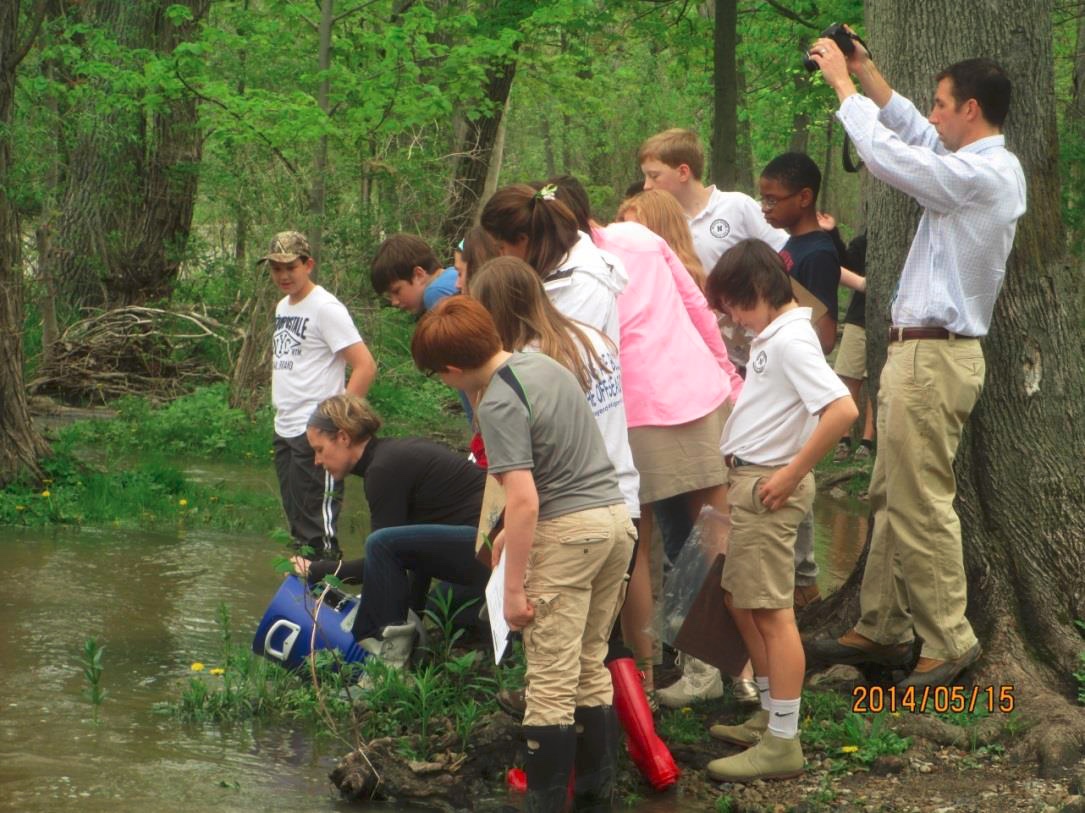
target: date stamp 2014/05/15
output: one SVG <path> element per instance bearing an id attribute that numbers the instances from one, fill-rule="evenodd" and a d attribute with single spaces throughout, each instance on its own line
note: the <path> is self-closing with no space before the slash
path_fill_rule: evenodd
<path id="1" fill-rule="evenodd" d="M 938 713 L 973 713 L 984 708 L 989 713 L 1012 713 L 1015 707 L 1014 684 L 980 686 L 965 686 L 961 685 L 898 689 L 894 687 L 868 686 L 856 686 L 852 692 L 852 711 L 856 713 L 879 713 L 883 711 L 918 713 L 930 711 Z"/>

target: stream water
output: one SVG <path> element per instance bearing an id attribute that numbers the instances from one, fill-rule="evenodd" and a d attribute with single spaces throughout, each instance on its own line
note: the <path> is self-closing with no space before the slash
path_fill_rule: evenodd
<path id="1" fill-rule="evenodd" d="M 326 777 L 346 748 L 340 742 L 316 739 L 309 730 L 282 725 L 185 725 L 153 711 L 156 702 L 175 700 L 195 661 L 212 663 L 221 643 L 216 611 L 223 601 L 229 608 L 235 639 L 248 639 L 281 580 L 270 565 L 280 548 L 262 536 L 189 530 L 166 532 L 66 528 L 31 530 L 0 528 L 4 567 L 0 570 L 0 811 L 125 811 L 129 810 L 320 811 L 358 809 L 341 801 Z M 818 559 L 822 564 L 823 592 L 845 578 L 865 535 L 865 520 L 854 507 L 818 496 Z M 108 694 L 95 724 L 80 663 L 84 640 L 93 636 L 105 647 L 103 682 Z M 356 512 L 343 518 L 350 530 L 344 544 L 347 555 L 358 555 L 368 518 Z M 347 507 L 365 504 L 356 492 L 347 496 Z M 216 478 L 224 472 L 207 468 L 190 472 Z M 662 800 L 643 809 L 662 812 L 671 808 Z"/>

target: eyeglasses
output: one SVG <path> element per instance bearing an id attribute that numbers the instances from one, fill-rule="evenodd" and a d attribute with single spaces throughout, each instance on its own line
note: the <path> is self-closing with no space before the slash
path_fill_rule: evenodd
<path id="1" fill-rule="evenodd" d="M 761 208 L 765 211 L 770 211 L 776 207 L 782 201 L 787 200 L 800 194 L 802 190 L 800 190 L 780 198 L 774 198 L 770 197 L 766 198 L 761 198 L 760 202 Z"/>

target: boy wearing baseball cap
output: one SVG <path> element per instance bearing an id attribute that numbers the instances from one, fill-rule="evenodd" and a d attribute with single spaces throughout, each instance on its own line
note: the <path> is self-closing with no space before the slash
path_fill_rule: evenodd
<path id="1" fill-rule="evenodd" d="M 276 306 L 273 344 L 272 399 L 276 410 L 274 456 L 284 509 L 295 544 L 312 559 L 340 559 L 336 526 L 344 488 L 313 461 L 315 457 L 306 437 L 306 420 L 322 400 L 346 391 L 364 398 L 376 374 L 376 364 L 345 306 L 332 294 L 311 279 L 315 265 L 306 236 L 293 230 L 275 234 L 267 253 L 257 261 L 267 265 L 272 281 L 284 295 Z M 352 372 L 344 387 L 346 367 Z"/>

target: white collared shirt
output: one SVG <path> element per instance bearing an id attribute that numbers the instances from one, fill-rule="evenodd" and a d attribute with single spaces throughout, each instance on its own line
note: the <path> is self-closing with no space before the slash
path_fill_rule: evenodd
<path id="1" fill-rule="evenodd" d="M 994 305 L 1004 279 L 1006 261 L 1012 247 L 1017 221 L 1026 211 L 1026 183 L 1019 161 L 1006 147 L 1002 134 L 981 139 L 952 152 L 946 150 L 934 128 L 907 99 L 895 93 L 881 111 L 870 98 L 857 94 L 845 98 L 837 114 L 872 175 L 914 198 L 924 209 L 901 274 L 898 291 L 892 305 L 893 325 L 942 327 L 956 334 L 981 338 L 988 332 Z"/>
<path id="2" fill-rule="evenodd" d="M 725 251 L 740 241 L 749 238 L 761 239 L 770 245 L 774 250 L 779 251 L 788 238 L 787 232 L 770 226 L 765 219 L 759 204 L 752 197 L 740 192 L 723 192 L 712 185 L 705 209 L 688 219 L 695 250 L 707 274 L 711 273 L 716 263 Z"/>
<path id="3" fill-rule="evenodd" d="M 795 307 L 778 316 L 750 343 L 750 360 L 744 386 L 722 433 L 721 453 L 734 455 L 748 462 L 768 466 L 786 465 L 797 455 L 816 427 L 819 413 L 832 402 L 849 394 L 847 388 L 827 363 L 810 320 L 811 308 Z"/>

